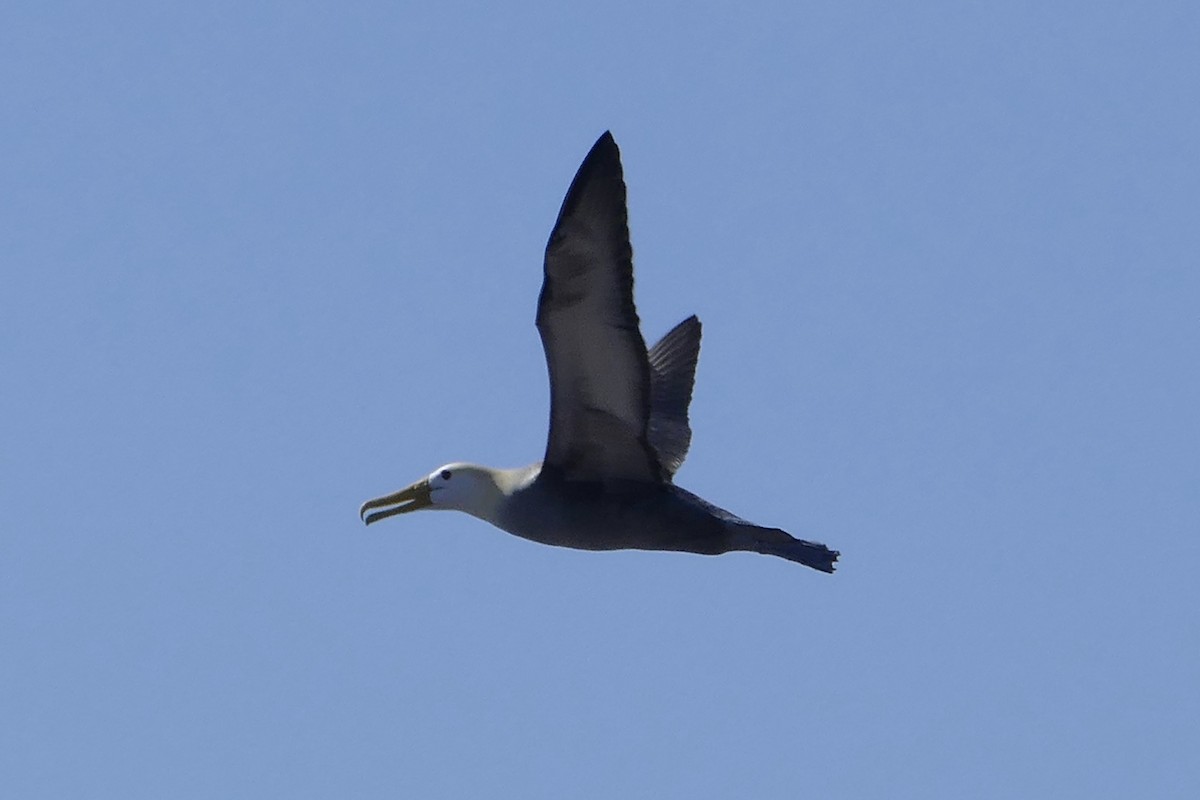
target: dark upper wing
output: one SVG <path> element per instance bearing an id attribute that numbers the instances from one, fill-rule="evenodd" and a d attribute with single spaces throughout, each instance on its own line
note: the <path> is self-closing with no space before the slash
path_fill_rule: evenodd
<path id="1" fill-rule="evenodd" d="M 544 282 L 538 303 L 537 324 L 547 359 L 551 390 L 551 414 L 549 436 L 543 466 L 569 480 L 661 482 L 663 474 L 646 434 L 651 402 L 650 370 L 632 295 L 632 252 L 629 240 L 624 184 L 618 149 L 610 133 L 603 134 L 586 157 L 568 190 L 546 249 Z"/>
<path id="2" fill-rule="evenodd" d="M 701 325 L 697 317 L 693 315 L 676 326 L 649 350 L 648 358 L 651 369 L 651 412 L 648 424 L 648 438 L 667 477 L 673 476 L 686 458 L 691 436 L 688 414 L 692 393 L 701 337 Z"/>

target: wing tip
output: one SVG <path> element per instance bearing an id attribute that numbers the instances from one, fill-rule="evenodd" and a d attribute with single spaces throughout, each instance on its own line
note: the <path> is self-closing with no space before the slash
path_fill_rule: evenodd
<path id="1" fill-rule="evenodd" d="M 595 142 L 582 163 L 587 164 L 602 159 L 620 164 L 620 150 L 610 130 L 606 130 Z"/>

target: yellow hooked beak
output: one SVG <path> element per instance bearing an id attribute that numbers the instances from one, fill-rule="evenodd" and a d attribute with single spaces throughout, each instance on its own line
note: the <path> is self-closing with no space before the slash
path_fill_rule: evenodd
<path id="1" fill-rule="evenodd" d="M 432 504 L 430 488 L 428 479 L 424 479 L 406 488 L 395 493 L 367 501 L 360 507 L 360 516 L 367 525 L 392 516 L 417 510 L 428 507 Z M 378 508 L 385 509 L 368 514 L 367 512 Z"/>

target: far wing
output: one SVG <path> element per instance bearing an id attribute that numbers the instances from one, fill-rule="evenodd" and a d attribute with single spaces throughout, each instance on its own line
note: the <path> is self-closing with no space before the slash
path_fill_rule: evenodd
<path id="1" fill-rule="evenodd" d="M 701 322 L 693 315 L 676 326 L 649 350 L 648 356 L 651 372 L 651 411 L 648 426 L 648 437 L 667 478 L 672 477 L 686 458 L 691 438 L 688 410 L 692 395 L 701 337 Z"/>

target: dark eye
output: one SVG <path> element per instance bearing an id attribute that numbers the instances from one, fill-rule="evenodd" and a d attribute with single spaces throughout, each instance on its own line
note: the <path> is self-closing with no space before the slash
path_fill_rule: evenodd
<path id="1" fill-rule="evenodd" d="M 443 480 L 449 480 L 452 474 L 450 470 L 445 470 L 445 469 L 441 471 L 440 476 Z"/>

